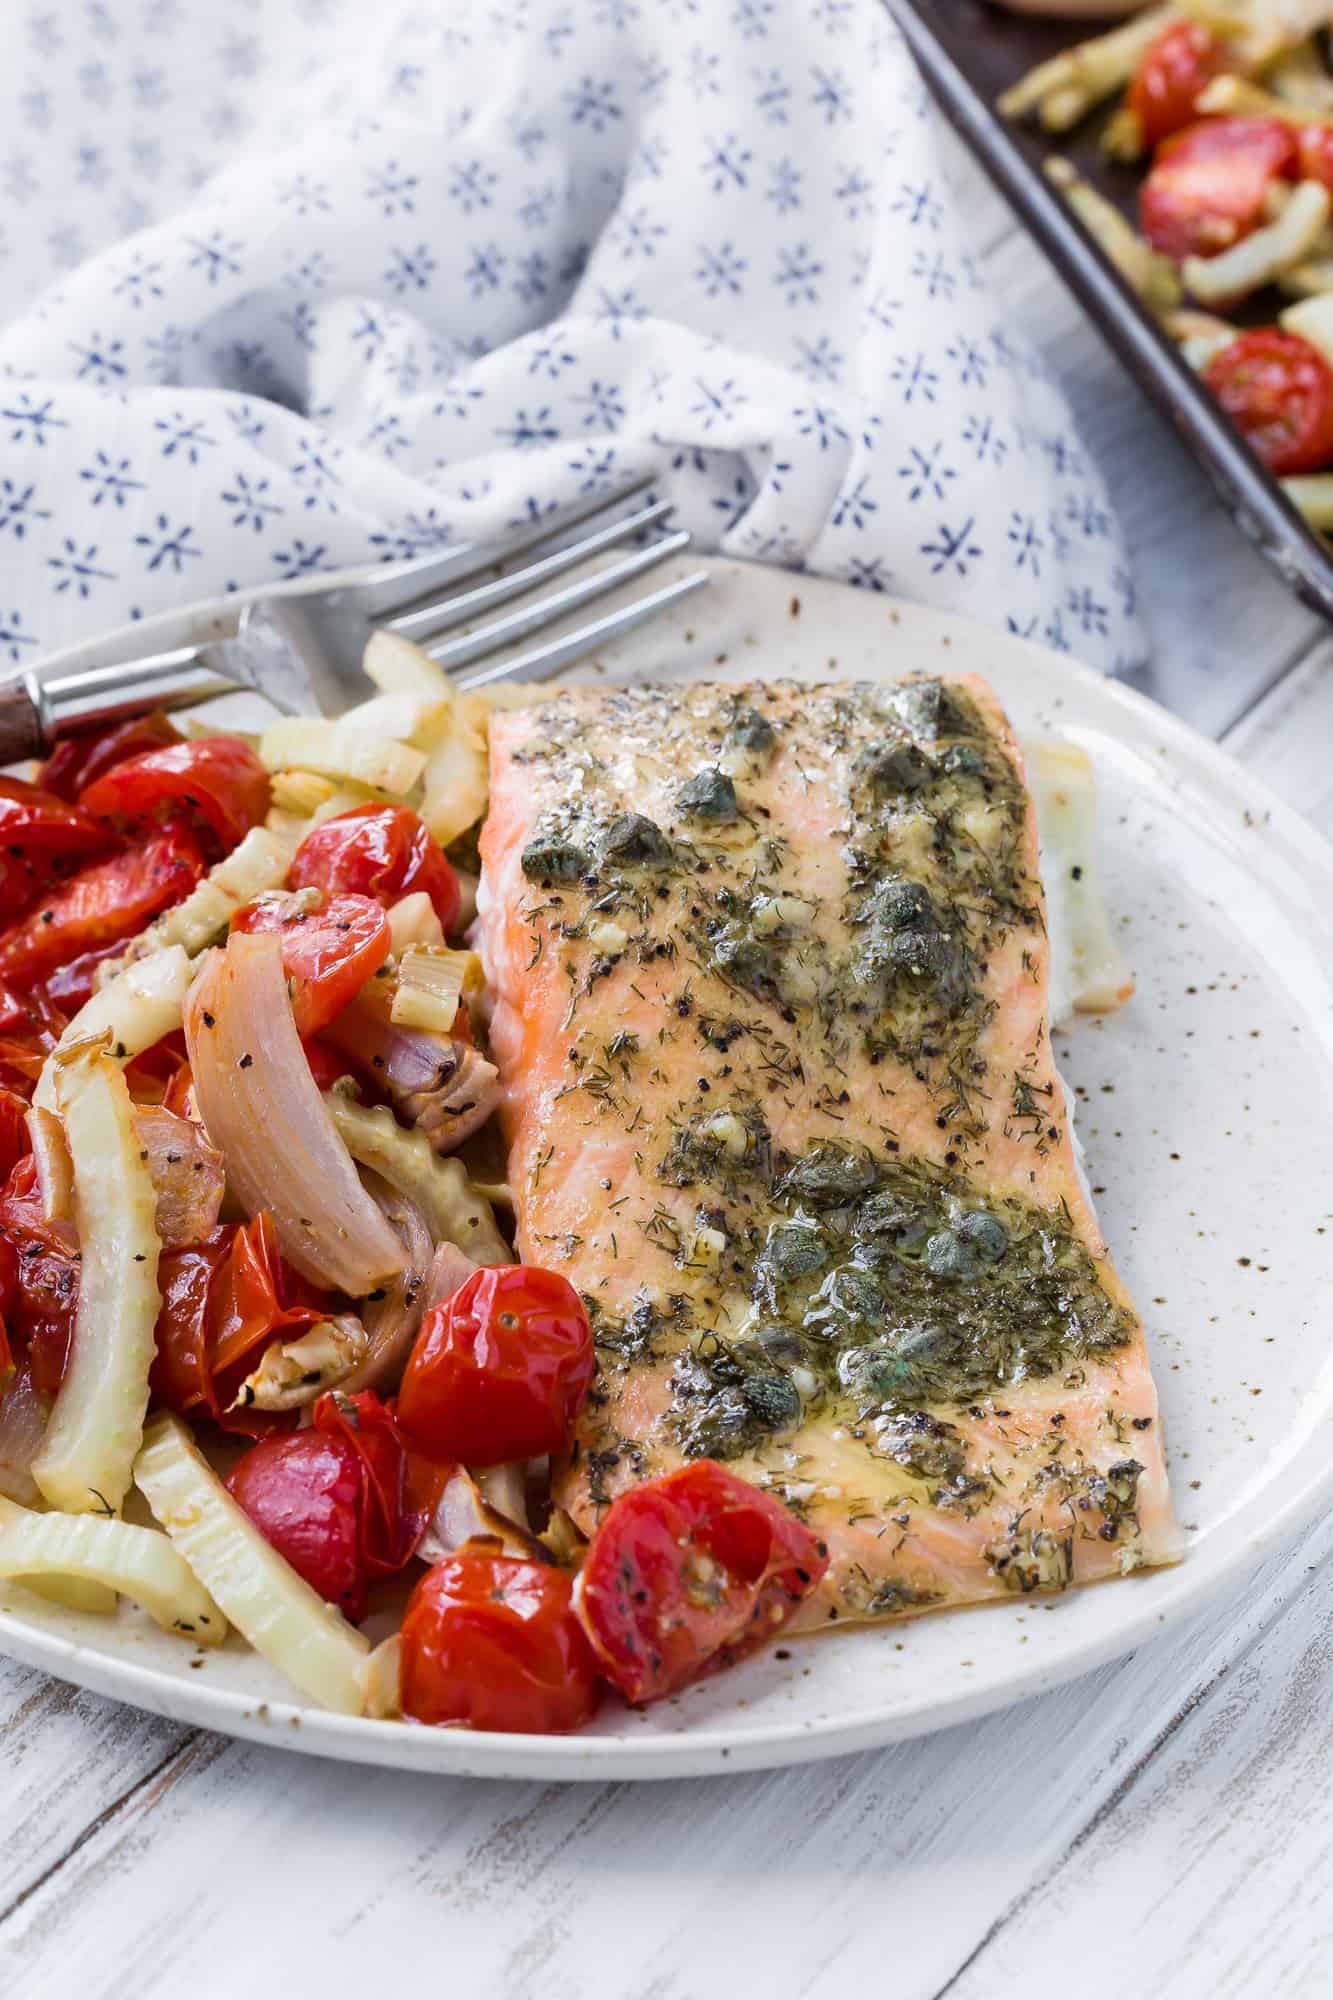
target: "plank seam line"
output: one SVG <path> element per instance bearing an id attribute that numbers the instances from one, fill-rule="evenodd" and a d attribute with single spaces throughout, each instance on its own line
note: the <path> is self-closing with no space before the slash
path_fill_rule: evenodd
<path id="1" fill-rule="evenodd" d="M 0 1910 L 0 1929 L 99 1833 L 175 1762 L 196 1744 L 206 1733 L 200 1729 L 190 1729 L 167 1754 L 98 1813 L 51 1863 Z"/>
<path id="2" fill-rule="evenodd" d="M 1301 669 L 1314 654 L 1329 644 L 1329 633 L 1324 631 L 1313 635 L 1276 666 L 1270 678 L 1248 698 L 1236 714 L 1228 720 L 1216 738 L 1221 747 L 1227 748 L 1231 737 L 1293 676 Z"/>
<path id="3" fill-rule="evenodd" d="M 1308 1569 L 1303 1584 L 1256 1627 L 1237 1653 L 1187 1698 L 1046 1871 L 1017 1895 L 992 1923 L 947 1980 L 930 1995 L 927 2000 L 944 2000 L 1004 1929 L 1047 1887 L 1108 1819 L 1137 1784 L 1155 1758 L 1194 1713 L 1248 1656 L 1312 1585 L 1311 1579 L 1329 1563 L 1327 1554 Z M 1296 1555 L 1305 1536 L 1292 1546 Z"/>

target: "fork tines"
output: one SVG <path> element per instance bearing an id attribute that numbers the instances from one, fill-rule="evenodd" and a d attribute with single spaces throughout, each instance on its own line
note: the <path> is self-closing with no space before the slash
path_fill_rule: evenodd
<path id="1" fill-rule="evenodd" d="M 647 481 L 560 522 L 491 558 L 498 574 L 470 588 L 425 596 L 422 578 L 429 572 L 428 590 L 434 593 L 442 582 L 459 583 L 482 566 L 476 551 L 457 550 L 401 573 L 400 578 L 373 579 L 364 589 L 380 599 L 367 615 L 396 634 L 422 645 L 447 672 L 507 648 L 632 581 L 688 547 L 692 537 L 685 529 L 664 533 L 621 555 L 603 561 L 563 586 L 534 596 L 541 586 L 664 524 L 672 503 L 658 500 L 604 521 L 607 511 L 645 493 Z M 700 570 L 524 653 L 511 656 L 485 672 L 469 675 L 460 685 L 472 688 L 504 677 L 531 678 L 546 674 L 660 611 L 708 581 Z M 401 609 L 394 611 L 381 595 L 396 585 Z M 519 597 L 525 601 L 501 617 L 485 615 Z M 532 561 L 511 567 L 514 556 L 538 550 Z M 591 522 L 597 523 L 572 539 L 559 539 Z M 451 639 L 439 636 L 462 626 L 470 628 Z M 366 610 L 362 591 L 357 591 L 358 609 Z M 440 572 L 449 563 L 448 579 Z"/>

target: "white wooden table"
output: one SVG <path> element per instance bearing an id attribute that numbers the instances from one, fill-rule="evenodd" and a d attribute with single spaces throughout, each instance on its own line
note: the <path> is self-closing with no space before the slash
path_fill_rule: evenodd
<path id="1" fill-rule="evenodd" d="M 1131 1658 L 993 1719 L 870 1756 L 745 1778 L 643 1786 L 562 1787 L 417 1778 L 283 1755 L 142 1716 L 0 1661 L 0 1993 L 32 2000 L 343 1994 L 400 1990 L 523 2000 L 711 2000 L 711 1996 L 884 1994 L 900 2000 L 1171 1996 L 1171 2000 L 1278 2000 L 1333 1992 L 1333 1579 L 1333 1524 L 1268 1563 L 1233 1597 Z M 1065 383 L 1113 485 L 1157 655 L 1147 690 L 1223 743 L 1333 832 L 1333 640 L 1247 548 L 1165 426 L 1148 411 L 994 197 L 982 195 L 996 280 Z"/>

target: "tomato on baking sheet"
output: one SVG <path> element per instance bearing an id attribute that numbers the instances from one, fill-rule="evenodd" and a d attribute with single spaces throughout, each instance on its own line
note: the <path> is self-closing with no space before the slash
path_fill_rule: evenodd
<path id="1" fill-rule="evenodd" d="M 533 1561 L 495 1556 L 467 1546 L 434 1566 L 417 1584 L 404 1615 L 400 1636 L 400 1698 L 403 1714 L 421 1723 L 466 1725 L 478 1730 L 523 1733 L 565 1733 L 582 1727 L 595 1713 L 603 1692 L 592 1650 L 573 1610 L 571 1578 L 565 1571 Z"/>
<path id="2" fill-rule="evenodd" d="M 829 1561 L 827 1547 L 783 1505 L 711 1460 L 701 1459 L 624 1492 L 615 1500 L 592 1538 L 576 1584 L 575 1605 L 603 1672 L 632 1703 L 653 1701 L 748 1654 L 774 1635 L 821 1580 Z"/>
<path id="3" fill-rule="evenodd" d="M 1200 22 L 1186 19 L 1171 23 L 1147 46 L 1126 92 L 1125 107 L 1136 116 L 1145 147 L 1152 148 L 1164 138 L 1192 123 L 1198 117 L 1194 102 L 1210 80 L 1226 67 L 1225 51 L 1217 38 Z"/>
<path id="4" fill-rule="evenodd" d="M 130 823 L 142 822 L 164 804 L 176 810 L 184 809 L 200 819 L 227 852 L 267 813 L 270 797 L 270 776 L 254 749 L 239 736 L 215 735 L 148 750 L 106 770 L 80 792 L 80 804 L 90 813 Z"/>
<path id="5" fill-rule="evenodd" d="M 275 933 L 281 938 L 283 967 L 288 982 L 298 1034 L 312 1036 L 342 1010 L 390 954 L 391 930 L 384 908 L 374 899 L 357 893 L 330 896 L 320 908 L 311 908 L 303 894 L 277 891 L 263 894 L 233 913 L 231 931 Z"/>
<path id="6" fill-rule="evenodd" d="M 183 741 L 180 733 L 163 713 L 158 711 L 123 722 L 113 723 L 65 737 L 57 745 L 51 756 L 37 767 L 36 783 L 70 803 L 76 800 L 80 791 L 112 767 L 142 753 Z"/>
<path id="7" fill-rule="evenodd" d="M 1300 336 L 1272 326 L 1243 333 L 1211 359 L 1202 378 L 1262 460 L 1279 476 L 1316 471 L 1333 460 L 1333 370 L 1317 348 Z"/>
<path id="8" fill-rule="evenodd" d="M 559 1274 L 529 1265 L 479 1268 L 447 1301 L 426 1314 L 403 1376 L 398 1406 L 404 1431 L 424 1452 L 470 1465 L 487 1466 L 537 1456 L 563 1447 L 590 1387 L 596 1364 L 588 1315 L 575 1289 Z"/>
<path id="9" fill-rule="evenodd" d="M 371 896 L 387 906 L 409 894 L 422 891 L 429 895 L 446 935 L 457 920 L 461 901 L 458 881 L 450 864 L 420 818 L 406 807 L 364 804 L 327 819 L 304 838 L 296 852 L 288 877 L 292 888 L 319 887 L 331 895 L 345 891 Z"/>
<path id="10" fill-rule="evenodd" d="M 1260 117 L 1222 117 L 1203 120 L 1169 137 L 1158 147 L 1152 167 L 1140 189 L 1139 206 L 1142 231 L 1154 248 L 1179 261 L 1190 255 L 1207 256 L 1221 252 L 1262 222 L 1266 192 L 1273 181 L 1291 175 L 1298 161 L 1294 129 L 1276 120 Z"/>
<path id="11" fill-rule="evenodd" d="M 154 917 L 187 895 L 204 873 L 204 859 L 193 833 L 181 823 L 171 823 L 152 834 L 134 848 L 88 867 L 40 900 L 38 907 L 0 939 L 0 980 L 21 985 L 36 980 L 56 966 L 109 943 L 129 939 Z"/>

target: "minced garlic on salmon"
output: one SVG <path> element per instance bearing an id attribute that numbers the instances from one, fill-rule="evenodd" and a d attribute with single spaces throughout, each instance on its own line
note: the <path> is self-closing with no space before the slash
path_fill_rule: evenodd
<path id="1" fill-rule="evenodd" d="M 883 683 L 571 689 L 493 720 L 479 943 L 494 1001 L 491 1042 L 501 1072 L 521 1256 L 565 1273 L 588 1301 L 600 1371 L 555 1493 L 586 1531 L 618 1491 L 694 1456 L 713 1456 L 780 1497 L 829 1541 L 833 1563 L 798 1623 L 870 1618 L 1090 1580 L 1178 1557 L 1158 1412 L 1141 1323 L 1105 1249 L 1079 1175 L 1047 1030 L 1048 956 L 1033 814 L 1012 732 L 985 682 L 967 677 Z"/>

